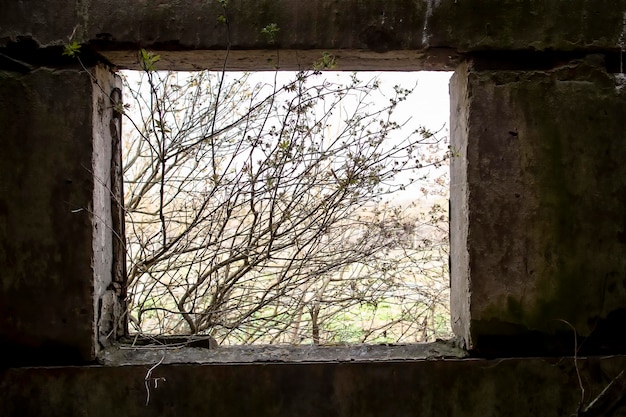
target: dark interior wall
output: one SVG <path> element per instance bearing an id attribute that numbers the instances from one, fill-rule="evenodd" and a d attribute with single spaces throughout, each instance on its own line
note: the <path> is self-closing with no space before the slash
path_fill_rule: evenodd
<path id="1" fill-rule="evenodd" d="M 112 227 L 111 183 L 112 145 L 110 124 L 113 115 L 111 99 L 103 93 L 119 86 L 113 74 L 101 65 L 87 72 L 70 69 L 56 70 L 41 67 L 25 73 L 0 71 L 0 128 L 2 132 L 2 151 L 0 155 L 0 264 L 2 288 L 0 292 L 0 343 L 7 354 L 0 360 L 1 364 L 59 364 L 92 362 L 102 344 L 96 323 L 104 325 L 103 312 L 114 309 L 116 298 L 108 295 L 113 277 L 113 240 L 116 236 Z"/>
<path id="2" fill-rule="evenodd" d="M 573 415 L 587 407 L 626 365 L 624 357 L 581 360 L 578 364 L 586 399 L 581 402 L 581 389 L 572 358 L 472 360 L 443 360 L 373 363 L 324 363 L 204 364 L 185 364 L 156 367 L 149 377 L 149 397 L 145 382 L 148 366 L 41 368 L 0 370 L 0 412 L 4 416 L 79 416 L 100 417 L 119 415 L 130 417 L 149 416 L 198 416 L 215 415 L 224 417 L 257 416 L 347 417 L 472 416 L 482 417 L 525 416 L 561 417 Z M 608 390 L 610 400 L 623 395 L 623 380 L 618 390 Z M 613 417 L 626 415 L 620 408 Z M 153 379 L 159 379 L 156 388 Z"/>
<path id="3" fill-rule="evenodd" d="M 7 353 L 3 363 L 25 354 L 36 355 L 43 363 L 69 357 L 88 359 L 95 356 L 92 345 L 94 322 L 92 266 L 92 217 L 94 181 L 91 171 L 92 162 L 91 95 L 86 94 L 92 82 L 87 74 L 71 71 L 53 71 L 40 69 L 27 74 L 4 72 L 0 73 L 0 129 L 2 133 L 2 151 L 0 155 L 0 239 L 1 243 L 0 262 L 2 281 L 0 296 L 0 342 Z"/>
<path id="4" fill-rule="evenodd" d="M 569 352 L 573 330 L 586 341 L 582 350 L 593 354 L 621 352 L 626 346 L 623 330 L 626 301 L 626 246 L 623 239 L 626 178 L 622 161 L 626 155 L 624 123 L 626 112 L 622 78 L 607 72 L 603 56 L 592 55 L 583 60 L 572 60 L 549 69 L 501 70 L 487 68 L 492 64 L 477 60 L 455 73 L 454 85 L 458 87 L 451 147 L 461 156 L 452 160 L 451 226 L 456 240 L 452 246 L 453 307 L 456 311 L 457 334 L 464 333 L 470 348 L 491 355 L 536 355 Z"/>

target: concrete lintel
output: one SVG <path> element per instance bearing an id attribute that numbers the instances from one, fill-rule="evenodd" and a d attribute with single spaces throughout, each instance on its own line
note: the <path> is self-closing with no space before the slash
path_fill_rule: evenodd
<path id="1" fill-rule="evenodd" d="M 452 71 L 462 59 L 457 52 L 448 48 L 437 49 L 423 50 L 389 51 L 383 53 L 362 49 L 311 49 L 307 50 L 287 49 L 231 50 L 228 54 L 223 50 L 208 50 L 174 51 L 157 50 L 153 52 L 161 57 L 156 65 L 156 69 L 191 71 L 205 69 L 213 70 L 248 71 L 272 71 L 277 70 L 294 71 L 311 69 L 327 54 L 334 58 L 333 70 L 342 71 L 416 71 L 443 70 Z M 100 50 L 96 52 L 119 68 L 137 70 L 141 69 L 137 50 Z"/>

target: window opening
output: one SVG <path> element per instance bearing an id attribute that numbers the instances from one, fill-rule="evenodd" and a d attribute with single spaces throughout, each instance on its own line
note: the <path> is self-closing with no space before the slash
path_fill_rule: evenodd
<path id="1" fill-rule="evenodd" d="M 143 335 L 211 335 L 220 345 L 279 344 L 410 343 L 450 337 L 448 251 L 448 82 L 451 72 L 382 73 L 302 72 L 250 73 L 122 71 L 125 84 L 124 159 L 129 321 L 130 332 Z"/>

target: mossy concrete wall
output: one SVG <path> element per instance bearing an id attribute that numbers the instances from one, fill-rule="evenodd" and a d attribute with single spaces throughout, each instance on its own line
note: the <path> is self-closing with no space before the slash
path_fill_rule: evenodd
<path id="1" fill-rule="evenodd" d="M 564 51 L 614 48 L 623 40 L 625 0 L 400 0 L 391 2 L 383 0 L 311 0 L 303 3 L 286 0 L 229 0 L 226 14 L 218 1 L 157 0 L 136 2 L 131 6 L 122 0 L 83 1 L 56 1 L 53 8 L 47 0 L 17 0 L 4 5 L 0 25 L 0 38 L 5 44 L 25 35 L 42 47 L 62 44 L 73 34 L 82 42 L 99 42 L 117 50 L 140 46 L 150 47 L 161 46 L 171 50 L 224 50 L 228 42 L 225 26 L 217 17 L 225 14 L 230 20 L 232 49 L 275 48 L 261 32 L 262 27 L 274 22 L 281 30 L 276 40 L 279 48 L 304 50 L 312 48 L 328 49 L 413 50 L 427 47 L 447 47 L 466 52 L 488 50 L 520 50 L 527 49 Z"/>
<path id="2" fill-rule="evenodd" d="M 519 416 L 566 417 L 582 412 L 626 368 L 626 357 L 582 359 L 577 361 L 579 378 L 573 358 L 475 360 L 449 360 L 398 362 L 325 363 L 193 364 L 159 366 L 149 373 L 150 366 L 42 368 L 11 369 L 0 372 L 0 415 L 7 417 L 35 416 L 39 417 L 74 416 L 104 417 L 113 416 L 138 417 L 210 416 L 231 417 L 255 416 L 344 417 L 418 416 L 423 417 L 458 417 L 475 416 L 486 417 Z M 601 415 L 626 416 L 626 409 L 614 407 L 605 407 Z M 622 386 L 608 390 L 609 398 L 614 400 L 624 394 Z"/>
<path id="3" fill-rule="evenodd" d="M 380 68 L 409 70 L 454 68 L 461 54 L 489 51 L 539 51 L 584 52 L 592 50 L 621 50 L 626 44 L 625 22 L 626 0 L 356 0 L 348 1 L 326 0 L 293 1 L 289 0 L 229 0 L 226 14 L 218 1 L 165 0 L 133 2 L 131 7 L 123 0 L 79 1 L 56 1 L 53 8 L 48 0 L 15 0 L 3 5 L 3 12 L 0 16 L 0 47 L 6 56 L 37 61 L 33 53 L 52 58 L 44 51 L 65 44 L 69 37 L 93 48 L 119 67 L 138 67 L 136 50 L 141 47 L 160 51 L 163 58 L 163 68 L 196 69 L 200 67 L 222 68 L 225 50 L 230 47 L 229 69 L 272 70 L 277 64 L 284 69 L 296 69 L 309 65 L 325 51 L 330 51 L 339 57 L 338 68 L 343 70 Z M 270 23 L 275 23 L 280 29 L 274 43 L 260 32 Z M 229 33 L 218 17 L 225 14 L 229 18 Z M 276 48 L 281 49 L 280 58 L 276 56 Z"/>
<path id="4" fill-rule="evenodd" d="M 229 36 L 219 16 L 225 14 L 217 1 L 69 1 L 17 0 L 3 3 L 0 13 L 0 343 L 0 416 L 134 415 L 258 415 L 382 416 L 386 415 L 515 416 L 624 415 L 624 356 L 603 357 L 599 355 L 626 353 L 626 171 L 625 112 L 622 53 L 626 48 L 626 0 L 420 0 L 391 2 L 382 0 L 228 1 Z M 467 359 L 340 361 L 332 363 L 271 363 L 272 357 L 250 364 L 91 366 L 98 350 L 109 344 L 125 326 L 119 319 L 124 295 L 119 146 L 120 128 L 112 97 L 119 97 L 118 85 L 108 67 L 138 68 L 137 48 L 161 51 L 160 69 L 221 68 L 229 48 L 227 69 L 296 69 L 309 66 L 327 50 L 338 58 L 337 69 L 384 70 L 457 69 L 452 84 L 451 266 L 453 327 L 470 352 Z M 64 43 L 81 42 L 81 63 L 61 55 Z M 271 22 L 281 28 L 274 44 L 260 31 Z M 610 385 L 597 411 L 582 411 Z M 511 356 L 551 356 L 550 359 L 510 359 Z M 590 358 L 571 358 L 575 351 Z M 146 406 L 146 382 L 151 398 Z"/>
<path id="5" fill-rule="evenodd" d="M 467 340 L 469 348 L 495 353 L 535 354 L 548 351 L 567 352 L 574 330 L 579 337 L 587 339 L 585 349 L 625 349 L 626 336 L 623 332 L 626 316 L 626 103 L 623 75 L 607 74 L 603 57 L 593 55 L 584 60 L 574 61 L 546 70 L 505 71 L 483 68 L 490 63 L 471 62 L 458 69 L 452 80 L 452 150 L 458 155 L 452 159 L 451 199 L 453 322 L 456 332 Z"/>

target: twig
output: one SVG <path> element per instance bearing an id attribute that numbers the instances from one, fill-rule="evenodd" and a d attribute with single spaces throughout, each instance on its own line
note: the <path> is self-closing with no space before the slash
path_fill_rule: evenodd
<path id="1" fill-rule="evenodd" d="M 622 370 L 604 389 L 579 415 L 579 417 L 594 417 L 607 416 L 617 405 L 622 399 L 626 397 L 626 375 Z"/>
<path id="2" fill-rule="evenodd" d="M 158 382 L 161 381 L 165 382 L 167 380 L 163 377 L 151 378 L 152 372 L 160 365 L 161 365 L 165 357 L 164 353 L 160 361 L 148 370 L 144 379 L 144 383 L 146 390 L 147 395 L 146 402 L 146 407 L 149 403 L 150 399 L 150 382 L 153 381 L 154 383 L 154 388 L 157 389 L 158 387 Z"/>
<path id="3" fill-rule="evenodd" d="M 567 321 L 563 319 L 555 319 L 565 324 L 572 329 L 574 336 L 574 365 L 579 385 L 581 392 L 581 398 L 578 406 L 576 415 L 579 416 L 581 415 L 581 410 L 584 403 L 585 391 L 577 361 L 579 360 L 577 356 L 578 352 L 578 341 L 577 332 L 574 326 Z"/>

